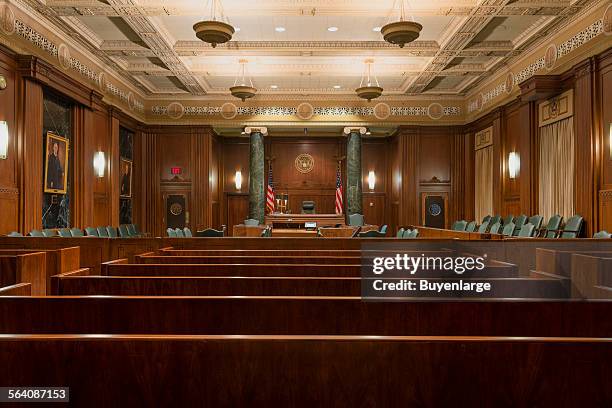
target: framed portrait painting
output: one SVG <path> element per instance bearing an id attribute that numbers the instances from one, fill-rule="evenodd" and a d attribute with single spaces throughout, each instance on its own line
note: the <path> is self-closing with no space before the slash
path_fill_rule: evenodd
<path id="1" fill-rule="evenodd" d="M 122 158 L 120 160 L 121 175 L 120 184 L 120 197 L 125 198 L 129 198 L 133 195 L 131 194 L 132 186 L 132 161 Z"/>
<path id="2" fill-rule="evenodd" d="M 48 131 L 46 138 L 45 170 L 44 185 L 44 192 L 55 194 L 66 194 L 67 190 L 68 168 L 69 146 L 69 140 L 63 137 L 57 135 Z"/>

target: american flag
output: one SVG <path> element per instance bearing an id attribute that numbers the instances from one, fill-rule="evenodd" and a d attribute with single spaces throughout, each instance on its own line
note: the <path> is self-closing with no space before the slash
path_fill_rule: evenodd
<path id="1" fill-rule="evenodd" d="M 275 209 L 275 194 L 273 186 L 272 171 L 272 167 L 270 164 L 269 169 L 269 173 L 267 189 L 266 198 L 266 206 L 269 213 L 273 213 Z"/>
<path id="2" fill-rule="evenodd" d="M 343 212 L 343 191 L 341 178 L 340 165 L 338 165 L 337 170 L 336 186 L 335 205 L 335 210 L 336 214 L 342 214 Z"/>

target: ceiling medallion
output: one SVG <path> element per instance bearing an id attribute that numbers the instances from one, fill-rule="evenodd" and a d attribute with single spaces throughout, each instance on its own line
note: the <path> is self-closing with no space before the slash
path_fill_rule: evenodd
<path id="1" fill-rule="evenodd" d="M 304 173 L 304 174 L 308 173 L 312 171 L 314 167 L 314 159 L 311 155 L 307 154 L 299 154 L 295 160 L 295 167 L 300 173 Z"/>
<path id="2" fill-rule="evenodd" d="M 194 24 L 193 29 L 197 37 L 204 42 L 209 43 L 214 49 L 219 44 L 227 43 L 232 37 L 235 32 L 234 27 L 229 24 L 222 21 L 218 21 L 216 18 L 218 10 L 220 14 L 223 19 L 223 11 L 219 0 L 211 0 L 211 13 L 212 19 L 198 22 Z"/>
<path id="3" fill-rule="evenodd" d="M 252 81 L 249 77 L 247 85 L 246 68 L 247 60 L 240 60 L 241 67 L 239 75 L 237 76 L 233 87 L 230 88 L 231 95 L 242 100 L 243 102 L 247 99 L 253 98 L 257 94 L 257 89 L 253 85 Z"/>
<path id="4" fill-rule="evenodd" d="M 402 48 L 408 43 L 415 41 L 419 36 L 423 26 L 417 22 L 405 20 L 405 9 L 404 0 L 401 1 L 400 16 L 400 21 L 389 23 L 381 28 L 381 33 L 385 41 L 397 45 Z"/>
<path id="5" fill-rule="evenodd" d="M 368 102 L 381 96 L 383 92 L 383 89 L 378 82 L 376 76 L 374 76 L 374 82 L 372 82 L 371 71 L 371 65 L 373 62 L 373 60 L 366 60 L 367 69 L 366 73 L 362 78 L 360 85 L 355 91 L 358 97 L 368 100 Z"/>

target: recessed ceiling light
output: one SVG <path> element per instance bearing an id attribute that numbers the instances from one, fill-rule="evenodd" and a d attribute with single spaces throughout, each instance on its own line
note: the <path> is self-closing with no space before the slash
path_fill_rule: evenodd
<path id="1" fill-rule="evenodd" d="M 236 27 L 234 28 L 235 32 L 240 32 L 241 30 L 241 28 L 240 27 Z"/>
<path id="2" fill-rule="evenodd" d="M 270 88 L 275 89 L 279 88 L 278 87 L 277 85 L 271 85 Z"/>
<path id="3" fill-rule="evenodd" d="M 339 85 L 334 85 L 333 88 L 335 89 L 339 89 L 342 87 Z"/>
<path id="4" fill-rule="evenodd" d="M 375 26 L 372 30 L 375 32 L 380 32 L 382 28 L 383 27 L 378 26 L 376 28 Z"/>
<path id="5" fill-rule="evenodd" d="M 335 32 L 338 31 L 338 27 L 332 26 L 328 27 L 327 30 L 331 32 Z"/>
<path id="6" fill-rule="evenodd" d="M 284 32 L 286 31 L 285 27 L 279 26 L 275 28 L 275 31 L 278 32 Z"/>

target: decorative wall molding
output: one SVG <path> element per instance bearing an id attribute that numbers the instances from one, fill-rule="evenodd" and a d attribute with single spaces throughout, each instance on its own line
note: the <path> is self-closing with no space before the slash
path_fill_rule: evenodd
<path id="1" fill-rule="evenodd" d="M 570 90 L 562 94 L 539 104 L 539 128 L 547 125 L 564 119 L 573 116 L 573 90 Z"/>
<path id="2" fill-rule="evenodd" d="M 493 127 L 489 127 L 480 131 L 475 134 L 475 150 L 479 150 L 493 145 Z"/>

